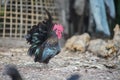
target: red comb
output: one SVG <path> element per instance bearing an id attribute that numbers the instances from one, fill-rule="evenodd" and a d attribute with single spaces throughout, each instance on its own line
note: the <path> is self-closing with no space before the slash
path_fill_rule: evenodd
<path id="1" fill-rule="evenodd" d="M 63 26 L 60 24 L 55 24 L 53 28 L 54 32 L 55 31 L 58 38 L 59 39 L 61 39 L 63 30 L 64 30 Z"/>
<path id="2" fill-rule="evenodd" d="M 57 30 L 56 29 L 61 31 L 62 33 L 64 29 L 62 25 L 60 24 L 55 24 L 53 28 L 53 30 Z"/>

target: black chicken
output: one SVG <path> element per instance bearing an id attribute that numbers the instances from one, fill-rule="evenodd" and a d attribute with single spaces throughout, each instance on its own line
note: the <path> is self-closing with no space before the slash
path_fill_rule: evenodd
<path id="1" fill-rule="evenodd" d="M 45 63 L 47 64 L 51 58 L 58 54 L 60 52 L 60 48 L 58 40 L 62 38 L 62 35 L 63 29 L 62 25 L 58 24 L 53 24 L 52 19 L 52 18 L 49 12 L 45 9 L 46 13 L 47 13 L 49 18 L 46 20 L 36 25 L 35 24 L 31 30 L 30 28 L 30 32 L 29 30 L 27 36 L 26 34 L 26 39 L 29 44 L 31 45 L 28 51 L 28 53 L 30 56 L 34 56 L 34 61 L 36 62 Z"/>
<path id="2" fill-rule="evenodd" d="M 9 64 L 5 66 L 3 74 L 6 75 L 10 76 L 12 80 L 23 80 L 20 74 L 15 65 L 14 65 Z"/>

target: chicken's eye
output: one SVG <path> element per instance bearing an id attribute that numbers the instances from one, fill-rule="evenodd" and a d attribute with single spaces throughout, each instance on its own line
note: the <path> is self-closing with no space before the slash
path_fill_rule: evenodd
<path id="1" fill-rule="evenodd" d="M 54 29 L 55 33 L 57 30 L 58 29 Z"/>

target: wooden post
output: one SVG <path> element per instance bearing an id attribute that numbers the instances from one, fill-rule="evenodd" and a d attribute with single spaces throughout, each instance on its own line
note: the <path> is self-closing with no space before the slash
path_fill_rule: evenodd
<path id="1" fill-rule="evenodd" d="M 25 27 L 25 34 L 27 34 L 28 28 L 28 21 L 27 17 L 28 19 L 28 14 L 26 14 L 25 22 L 26 20 Z M 26 2 L 25 7 L 26 5 L 26 13 L 28 13 L 28 8 L 27 1 L 29 0 L 25 0 Z"/>
<path id="2" fill-rule="evenodd" d="M 7 4 L 6 6 L 6 0 L 5 0 L 4 7 L 5 5 L 4 10 L 4 17 L 3 30 L 3 38 L 5 38 L 5 33 L 6 31 L 5 30 L 6 26 L 5 28 L 6 24 L 6 8 Z"/>
<path id="3" fill-rule="evenodd" d="M 31 21 L 31 25 L 34 25 L 33 24 L 33 19 L 34 21 L 33 17 L 34 13 L 34 9 L 33 0 L 31 0 L 31 11 L 32 9 L 31 17 L 32 17 Z M 32 27 L 33 26 L 31 26 L 31 27 Z"/>
<path id="4" fill-rule="evenodd" d="M 17 38 L 17 33 L 18 27 L 17 29 L 18 25 L 18 10 L 17 12 L 18 8 L 17 4 L 18 0 L 16 0 L 15 6 L 16 10 L 15 8 L 16 12 L 15 10 L 16 14 L 16 18 L 15 31 L 15 38 Z"/>
<path id="5" fill-rule="evenodd" d="M 23 25 L 23 13 L 22 10 L 23 12 L 22 5 L 23 7 L 22 2 L 24 0 L 20 0 L 20 40 L 22 37 L 22 33 L 23 27 L 22 29 Z"/>
<path id="6" fill-rule="evenodd" d="M 10 21 L 9 25 L 10 23 L 10 39 L 12 36 L 12 19 L 13 21 L 12 14 L 13 14 L 12 7 L 12 0 L 10 0 L 10 19 L 11 17 Z M 7 6 L 7 5 L 6 4 L 6 6 Z M 7 27 L 7 26 L 6 25 L 6 27 Z"/>

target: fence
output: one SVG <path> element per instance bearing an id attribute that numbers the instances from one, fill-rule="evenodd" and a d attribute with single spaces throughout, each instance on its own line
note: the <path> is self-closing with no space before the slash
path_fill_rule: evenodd
<path id="1" fill-rule="evenodd" d="M 46 8 L 50 12 L 53 17 L 54 21 L 58 21 L 57 14 L 57 9 L 55 7 L 55 0 L 0 0 L 0 37 L 7 38 L 5 37 L 12 38 L 20 38 L 20 39 L 24 37 L 25 34 L 27 34 L 27 32 L 32 26 L 33 25 L 34 25 L 43 20 L 46 18 L 47 18 L 47 14 L 44 12 L 43 8 Z"/>

